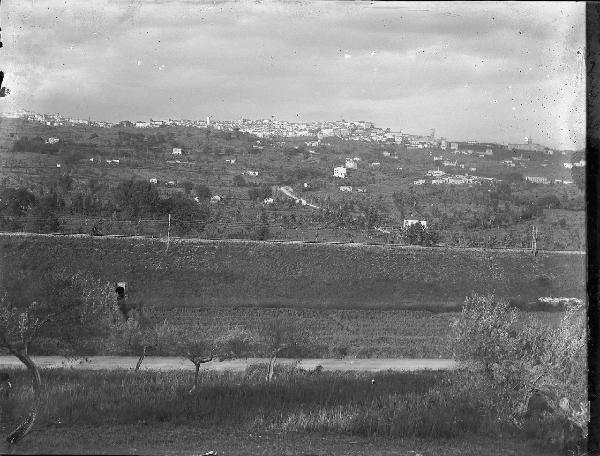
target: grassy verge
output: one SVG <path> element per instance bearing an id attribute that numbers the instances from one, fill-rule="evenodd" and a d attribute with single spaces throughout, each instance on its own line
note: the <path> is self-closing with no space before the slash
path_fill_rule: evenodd
<path id="1" fill-rule="evenodd" d="M 384 373 L 370 374 L 365 373 L 305 371 L 286 366 L 277 369 L 275 381 L 268 385 L 264 380 L 267 365 L 253 365 L 243 373 L 221 372 L 202 372 L 199 389 L 192 393 L 188 392 L 192 382 L 192 374 L 187 372 L 147 372 L 75 371 L 64 369 L 43 371 L 45 404 L 38 417 L 37 438 L 50 428 L 64 433 L 77 428 L 105 426 L 115 429 L 167 427 L 173 432 L 192 427 L 210 434 L 219 434 L 228 430 L 243 438 L 254 435 L 264 435 L 278 441 L 282 435 L 296 435 L 303 439 L 329 436 L 335 440 L 352 436 L 359 439 L 380 439 L 402 443 L 402 439 L 433 441 L 449 441 L 460 447 L 472 440 L 524 442 L 524 437 L 513 429 L 498 426 L 493 412 L 485 408 L 483 398 L 465 383 L 468 379 L 460 372 Z M 10 399 L 1 401 L 3 429 L 16 421 L 32 398 L 25 372 L 14 372 L 15 391 Z M 526 454 L 548 454 L 535 451 Z M 477 454 L 467 451 L 455 454 Z M 148 445 L 137 440 L 136 445 Z"/>

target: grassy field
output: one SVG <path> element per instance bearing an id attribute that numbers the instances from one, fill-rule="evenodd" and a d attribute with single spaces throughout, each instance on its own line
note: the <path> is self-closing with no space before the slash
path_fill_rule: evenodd
<path id="1" fill-rule="evenodd" d="M 44 371 L 44 405 L 39 414 L 36 430 L 17 449 L 26 453 L 56 451 L 147 453 L 186 454 L 215 450 L 221 454 L 362 454 L 370 449 L 378 454 L 471 454 L 504 454 L 553 455 L 556 451 L 542 445 L 538 437 L 507 426 L 499 426 L 493 413 L 484 407 L 480 392 L 472 389 L 463 373 L 424 372 L 407 374 L 386 372 L 371 374 L 304 371 L 289 367 L 277 369 L 273 384 L 264 383 L 265 365 L 254 365 L 243 373 L 219 372 L 202 372 L 198 389 L 191 394 L 192 374 L 185 372 L 95 372 L 58 369 Z M 10 399 L 0 401 L 2 412 L 2 430 L 6 432 L 28 406 L 31 396 L 26 372 L 14 372 L 15 389 Z"/>
<path id="2" fill-rule="evenodd" d="M 262 322 L 281 316 L 290 321 L 311 341 L 305 357 L 451 358 L 450 323 L 465 297 L 476 291 L 482 293 L 495 292 L 500 296 L 519 302 L 531 302 L 542 296 L 584 297 L 585 256 L 579 255 L 540 253 L 537 257 L 515 252 L 487 251 L 451 251 L 424 249 L 401 249 L 382 246 L 284 245 L 245 242 L 237 243 L 209 243 L 173 242 L 168 246 L 160 240 L 140 239 L 5 236 L 0 241 L 0 273 L 21 270 L 29 280 L 35 280 L 41 270 L 59 267 L 90 274 L 108 282 L 127 281 L 128 299 L 143 302 L 149 314 L 158 322 L 167 321 L 210 337 L 220 335 L 234 326 L 241 326 L 256 333 Z M 535 312 L 535 316 L 549 323 L 555 321 L 558 314 Z M 35 351 L 39 354 L 51 354 L 41 346 Z"/>
<path id="3" fill-rule="evenodd" d="M 585 297 L 585 256 L 542 252 L 535 256 L 520 252 L 399 248 L 387 246 L 301 245 L 283 245 L 248 242 L 217 242 L 205 243 L 172 241 L 169 246 L 163 240 L 78 237 L 0 236 L 0 272 L 20 269 L 34 280 L 40 269 L 61 267 L 86 273 L 110 282 L 126 281 L 129 298 L 144 302 L 147 306 L 160 308 L 225 306 L 276 307 L 327 309 L 395 309 L 440 310 L 457 308 L 471 292 L 488 293 L 516 301 L 533 302 L 543 296 Z"/>

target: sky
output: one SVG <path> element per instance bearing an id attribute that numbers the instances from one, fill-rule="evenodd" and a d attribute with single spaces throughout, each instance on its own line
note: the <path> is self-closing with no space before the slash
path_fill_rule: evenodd
<path id="1" fill-rule="evenodd" d="M 0 67 L 5 73 L 4 85 L 12 92 L 0 101 L 0 111 L 9 112 L 21 109 L 96 120 L 203 119 L 210 115 L 219 120 L 275 118 L 288 121 L 369 120 L 381 127 L 413 134 L 426 134 L 435 127 L 437 136 L 455 140 L 486 140 L 504 143 L 522 143 L 529 136 L 534 142 L 561 149 L 577 149 L 585 146 L 585 4 L 572 2 L 402 2 L 266 1 L 210 2 L 158 0 L 112 1 L 4 0 L 0 9 L 3 47 L 0 51 Z"/>

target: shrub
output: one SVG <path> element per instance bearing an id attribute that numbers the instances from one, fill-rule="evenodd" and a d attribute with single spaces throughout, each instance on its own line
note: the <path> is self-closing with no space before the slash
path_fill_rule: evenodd
<path id="1" fill-rule="evenodd" d="M 519 310 L 510 307 L 506 301 L 497 300 L 492 296 L 474 295 L 466 300 L 461 315 L 452 324 L 455 355 L 456 359 L 477 370 L 478 382 L 489 390 L 489 407 L 495 410 L 501 420 L 508 421 L 522 427 L 531 413 L 532 397 L 542 397 L 548 411 L 548 422 L 562 423 L 562 446 L 568 441 L 582 442 L 587 435 L 587 423 L 589 415 L 586 376 L 587 364 L 585 315 L 582 304 L 569 304 L 557 329 L 537 322 L 519 318 Z"/>

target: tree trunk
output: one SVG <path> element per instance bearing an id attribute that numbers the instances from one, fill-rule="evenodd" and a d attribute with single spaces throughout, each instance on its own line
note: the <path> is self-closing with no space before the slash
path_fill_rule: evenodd
<path id="1" fill-rule="evenodd" d="M 10 444 L 14 444 L 21 440 L 32 428 L 36 418 L 40 404 L 41 398 L 41 379 L 39 371 L 37 367 L 30 357 L 25 353 L 11 350 L 16 357 L 24 364 L 30 373 L 31 377 L 34 395 L 33 404 L 28 415 L 24 420 L 6 439 Z"/>
<path id="2" fill-rule="evenodd" d="M 194 392 L 197 389 L 198 385 L 199 370 L 200 368 L 201 362 L 194 362 L 195 368 L 195 373 L 194 384 L 190 391 L 188 392 L 190 393 Z"/>
<path id="3" fill-rule="evenodd" d="M 136 365 L 135 370 L 136 371 L 138 371 L 140 368 L 143 361 L 145 357 L 146 351 L 147 346 L 143 346 L 143 349 L 141 354 Z"/>
<path id="4" fill-rule="evenodd" d="M 268 383 L 271 383 L 272 379 L 274 375 L 274 367 L 276 360 L 278 351 L 275 351 L 272 356 L 269 363 L 266 379 Z"/>

